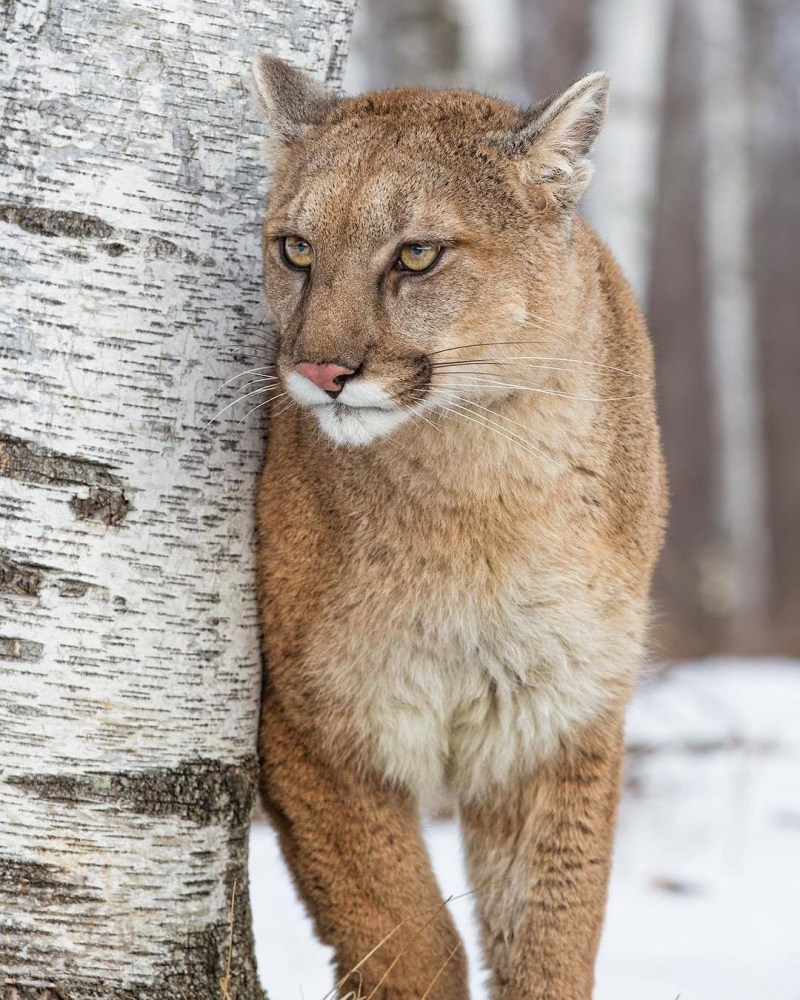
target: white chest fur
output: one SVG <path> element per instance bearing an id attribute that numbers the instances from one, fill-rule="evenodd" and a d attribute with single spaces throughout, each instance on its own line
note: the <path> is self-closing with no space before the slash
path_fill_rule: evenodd
<path id="1" fill-rule="evenodd" d="M 373 764 L 390 780 L 411 791 L 425 808 L 437 808 L 455 796 L 464 799 L 476 798 L 532 768 L 551 753 L 572 730 L 590 722 L 630 678 L 640 655 L 639 628 L 605 620 L 580 576 L 543 572 L 540 566 L 537 572 L 508 577 L 504 585 L 475 592 L 463 581 L 432 594 L 423 588 L 396 595 L 391 615 L 383 608 L 362 607 L 351 625 L 347 650 L 338 650 L 340 681 L 346 679 L 352 721 Z M 366 622 L 383 620 L 377 628 L 364 627 Z"/>

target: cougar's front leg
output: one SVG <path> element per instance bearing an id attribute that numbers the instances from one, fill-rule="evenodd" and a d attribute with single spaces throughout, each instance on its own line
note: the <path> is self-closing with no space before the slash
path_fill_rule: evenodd
<path id="1" fill-rule="evenodd" d="M 469 871 L 477 894 L 487 961 L 493 973 L 493 1000 L 591 1000 L 594 968 L 605 905 L 622 758 L 622 718 L 617 716 L 579 737 L 576 742 L 540 768 L 529 781 L 506 791 L 497 791 L 491 801 L 464 805 L 462 813 Z"/>
<path id="2" fill-rule="evenodd" d="M 449 913 L 444 909 L 421 836 L 415 809 L 406 797 L 376 781 L 361 781 L 350 768 L 337 768 L 288 723 L 280 708 L 268 700 L 263 711 L 260 739 L 262 796 L 279 834 L 282 848 L 298 889 L 313 918 L 320 938 L 335 948 L 339 979 L 351 973 L 339 992 L 383 1000 L 467 1000 L 466 960 Z M 365 962 L 366 956 L 393 930 L 387 941 Z"/>

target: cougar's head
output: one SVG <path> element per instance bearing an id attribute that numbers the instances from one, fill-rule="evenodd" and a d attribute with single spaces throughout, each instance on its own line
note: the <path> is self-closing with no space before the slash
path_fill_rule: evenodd
<path id="1" fill-rule="evenodd" d="M 603 73 L 587 76 L 563 93 L 527 111 L 468 91 L 397 90 L 340 99 L 279 59 L 259 55 L 254 64 L 255 91 L 270 126 L 277 155 L 264 232 L 265 276 L 268 304 L 278 329 L 276 370 L 292 400 L 312 411 L 322 429 L 339 445 L 364 445 L 394 430 L 414 416 L 486 398 L 519 384 L 518 360 L 531 336 L 525 326 L 534 305 L 540 312 L 557 298 L 569 243 L 570 218 L 591 174 L 587 156 L 605 116 L 608 82 Z"/>

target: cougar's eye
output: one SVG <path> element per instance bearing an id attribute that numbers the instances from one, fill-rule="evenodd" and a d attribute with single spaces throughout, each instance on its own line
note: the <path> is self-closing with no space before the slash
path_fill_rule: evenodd
<path id="1" fill-rule="evenodd" d="M 310 268 L 314 260 L 314 251 L 310 244 L 300 236 L 286 236 L 281 239 L 281 249 L 283 258 L 289 266 L 297 269 L 306 270 Z"/>
<path id="2" fill-rule="evenodd" d="M 397 267 L 402 270 L 419 273 L 429 270 L 437 260 L 442 250 L 441 246 L 419 243 L 408 243 L 401 247 L 397 260 Z"/>

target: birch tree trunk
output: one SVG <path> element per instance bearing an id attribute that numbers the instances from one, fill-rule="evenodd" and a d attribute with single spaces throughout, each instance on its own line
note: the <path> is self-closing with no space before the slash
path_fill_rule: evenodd
<path id="1" fill-rule="evenodd" d="M 255 419 L 238 424 L 252 400 L 230 409 L 207 431 L 204 426 L 227 401 L 218 386 L 246 365 L 228 356 L 256 340 L 262 317 L 259 227 L 265 188 L 257 116 L 243 82 L 254 50 L 267 48 L 336 82 L 343 67 L 352 0 L 169 0 L 153 5 L 130 0 L 12 0 L 0 9 L 0 116 L 3 144 L 0 153 L 0 347 L 3 359 L 0 422 L 0 661 L 0 998 L 248 1000 L 261 995 L 252 951 L 246 862 L 260 675 L 253 578 L 251 505 L 263 434 Z"/>
<path id="2" fill-rule="evenodd" d="M 587 194 L 587 210 L 589 217 L 615 254 L 641 302 L 646 302 L 651 260 L 651 249 L 658 161 L 658 145 L 665 80 L 670 0 L 595 0 L 592 10 L 592 69 L 605 69 L 611 74 L 613 111 L 609 116 L 594 155 L 597 171 Z"/>

